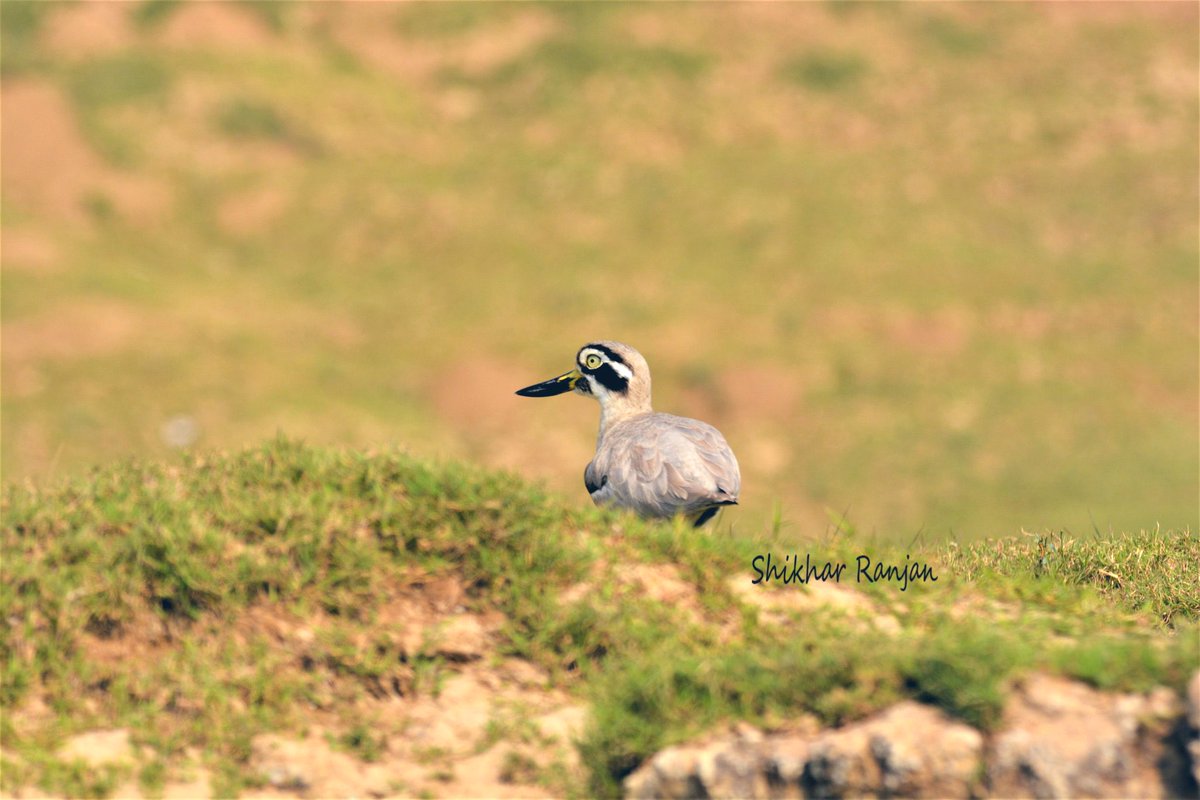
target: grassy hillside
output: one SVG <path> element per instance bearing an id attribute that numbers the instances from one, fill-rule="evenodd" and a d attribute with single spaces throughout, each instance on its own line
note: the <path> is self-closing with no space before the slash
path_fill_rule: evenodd
<path id="1" fill-rule="evenodd" d="M 401 441 L 424 456 L 463 458 L 545 480 L 585 505 L 579 477 L 593 446 L 596 410 L 577 398 L 521 402 L 512 390 L 563 370 L 578 344 L 599 336 L 632 342 L 650 358 L 660 408 L 710 419 L 729 435 L 747 473 L 738 529 L 758 531 L 779 514 L 790 531 L 814 537 L 830 527 L 830 509 L 876 535 L 973 538 L 1053 527 L 1083 533 L 1196 526 L 1197 446 L 1197 12 L 1195 4 L 579 4 L 61 3 L 3 0 L 2 366 L 0 465 L 6 481 L 74 476 L 121 455 L 165 456 L 173 443 L 235 448 L 282 431 L 321 443 L 365 447 Z"/>
<path id="2" fill-rule="evenodd" d="M 119 464 L 51 488 L 7 488 L 3 498 L 0 654 L 4 791 L 31 784 L 53 793 L 102 796 L 133 780 L 151 794 L 189 769 L 208 769 L 221 796 L 265 784 L 266 776 L 251 766 L 252 740 L 260 732 L 323 729 L 333 745 L 365 761 L 387 762 L 411 729 L 413 705 L 438 695 L 464 664 L 436 646 L 443 623 L 430 617 L 415 640 L 404 638 L 412 620 L 396 610 L 441 582 L 461 587 L 463 614 L 492 621 L 491 644 L 480 669 L 496 670 L 517 659 L 548 676 L 544 692 L 563 692 L 590 707 L 577 767 L 516 762 L 522 781 L 560 793 L 613 794 L 618 779 L 659 748 L 733 718 L 776 727 L 806 712 L 829 724 L 858 718 L 903 696 L 918 697 L 984 729 L 996 723 L 1005 684 L 1033 668 L 1072 675 L 1107 689 L 1145 689 L 1160 683 L 1180 689 L 1194 666 L 1200 591 L 1194 579 L 1200 544 L 1194 533 L 1161 531 L 1077 540 L 1055 534 L 968 546 L 896 548 L 842 533 L 825 541 L 798 541 L 784 533 L 732 536 L 726 522 L 709 534 L 578 507 L 512 476 L 453 463 L 433 464 L 399 452 L 334 451 L 279 438 L 245 453 L 197 455 L 173 462 Z M 766 554 L 810 553 L 814 560 L 905 562 L 906 557 L 932 566 L 937 581 L 858 583 L 848 573 L 841 583 L 810 587 L 753 585 L 753 560 Z M 80 731 L 112 728 L 131 729 L 138 760 L 122 769 L 96 769 L 62 754 L 61 743 Z M 417 753 L 425 777 L 392 790 L 435 797 L 457 762 L 443 751 Z M 491 719 L 475 748 L 532 735 L 509 717 Z"/>

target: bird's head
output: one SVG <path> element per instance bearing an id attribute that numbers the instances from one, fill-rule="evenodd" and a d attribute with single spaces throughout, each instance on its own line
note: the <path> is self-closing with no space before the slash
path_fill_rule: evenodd
<path id="1" fill-rule="evenodd" d="M 650 408 L 651 383 L 648 365 L 642 355 L 635 349 L 622 343 L 613 341 L 597 341 L 582 346 L 576 356 L 574 369 L 556 377 L 518 390 L 516 394 L 527 397 L 550 397 L 571 391 L 596 398 L 605 410 L 621 410 L 636 413 Z"/>

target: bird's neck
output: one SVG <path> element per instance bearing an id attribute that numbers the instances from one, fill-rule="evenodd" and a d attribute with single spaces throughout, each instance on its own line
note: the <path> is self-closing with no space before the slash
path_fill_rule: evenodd
<path id="1" fill-rule="evenodd" d="M 600 399 L 600 418 L 598 439 L 602 440 L 610 429 L 617 424 L 628 419 L 648 413 L 652 410 L 648 399 L 644 402 L 632 402 L 626 398 L 617 398 L 610 396 Z"/>

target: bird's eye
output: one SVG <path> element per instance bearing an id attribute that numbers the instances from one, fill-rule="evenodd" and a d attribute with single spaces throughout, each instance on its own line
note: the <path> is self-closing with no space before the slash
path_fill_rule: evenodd
<path id="1" fill-rule="evenodd" d="M 601 358 L 595 354 L 589 354 L 585 359 L 585 364 L 587 368 L 592 369 L 598 368 L 602 362 Z"/>

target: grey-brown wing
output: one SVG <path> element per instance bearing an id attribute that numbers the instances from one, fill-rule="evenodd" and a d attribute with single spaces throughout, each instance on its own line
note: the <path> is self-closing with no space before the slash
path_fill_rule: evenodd
<path id="1" fill-rule="evenodd" d="M 718 502 L 737 502 L 741 486 L 740 469 L 734 453 L 721 433 L 711 425 L 694 420 L 685 420 L 693 425 L 688 427 L 689 437 L 694 446 L 696 454 L 703 464 L 706 471 L 713 479 L 716 493 L 714 499 Z"/>
<path id="2" fill-rule="evenodd" d="M 615 460 L 609 477 L 618 503 L 634 508 L 643 514 L 667 517 L 678 513 L 693 514 L 715 504 L 736 502 L 740 481 L 736 460 L 721 434 L 705 423 L 664 414 L 657 414 L 644 420 L 639 427 L 625 432 L 627 440 L 623 448 L 628 458 Z"/>

